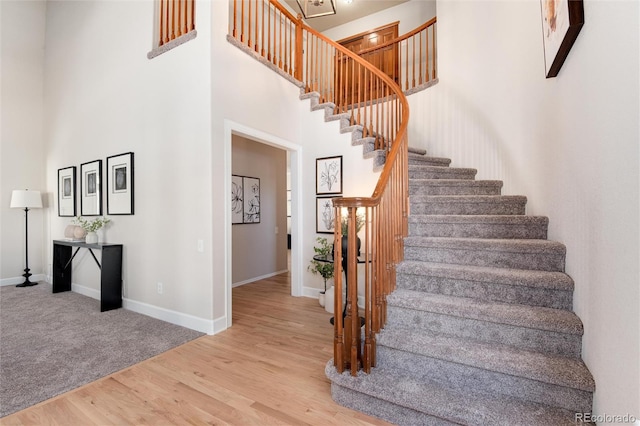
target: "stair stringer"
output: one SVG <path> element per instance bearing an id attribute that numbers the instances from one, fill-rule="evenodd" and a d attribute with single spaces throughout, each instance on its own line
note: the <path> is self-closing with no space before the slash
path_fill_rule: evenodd
<path id="1" fill-rule="evenodd" d="M 382 171 L 386 158 L 386 150 L 375 149 L 374 145 L 375 139 L 372 137 L 363 137 L 363 125 L 351 125 L 351 116 L 350 112 L 335 114 L 336 105 L 331 102 L 320 102 L 320 94 L 317 92 L 312 92 L 304 93 L 304 89 L 301 89 L 300 100 L 310 99 L 310 111 L 324 111 L 324 116 L 325 122 L 339 121 L 340 125 L 340 133 L 351 133 L 351 146 L 362 146 L 363 158 L 372 160 L 373 171 L 378 172 Z"/>

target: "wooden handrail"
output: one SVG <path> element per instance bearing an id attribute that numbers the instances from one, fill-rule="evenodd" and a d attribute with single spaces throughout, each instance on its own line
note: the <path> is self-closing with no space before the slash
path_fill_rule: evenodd
<path id="1" fill-rule="evenodd" d="M 435 17 L 420 26 L 396 38 L 383 43 L 379 45 L 373 46 L 356 52 L 357 55 L 362 55 L 373 51 L 380 50 L 392 45 L 397 44 L 419 33 L 435 24 L 437 21 L 437 17 Z"/>
<path id="2" fill-rule="evenodd" d="M 354 376 L 360 368 L 367 372 L 376 364 L 375 337 L 386 321 L 386 297 L 395 287 L 395 265 L 402 259 L 403 249 L 402 242 L 407 230 L 408 199 L 407 130 L 409 115 L 408 102 L 401 89 L 392 78 L 379 69 L 379 59 L 368 60 L 354 53 L 305 24 L 299 14 L 296 18 L 275 0 L 233 0 L 233 21 L 230 26 L 230 32 L 233 37 L 278 68 L 301 82 L 306 93 L 316 92 L 320 103 L 333 106 L 334 113 L 342 115 L 360 133 L 363 140 L 387 157 L 372 197 L 334 198 L 336 218 L 334 232 L 335 249 L 334 258 L 344 260 L 335 262 L 335 279 L 334 364 L 339 372 L 349 369 Z M 358 265 L 364 269 L 364 318 L 358 308 Z M 359 243 L 355 227 L 360 213 L 365 219 L 364 244 Z M 343 251 L 342 218 L 344 209 L 348 230 Z M 342 285 L 348 288 L 343 318 Z M 357 250 L 364 250 L 364 263 L 358 261 Z M 365 328 L 365 342 L 361 347 L 361 325 Z M 343 281 L 342 270 L 347 270 L 346 282 Z"/>

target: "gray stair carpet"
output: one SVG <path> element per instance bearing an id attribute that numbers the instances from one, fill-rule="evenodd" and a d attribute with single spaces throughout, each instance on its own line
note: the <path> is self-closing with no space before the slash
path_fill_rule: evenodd
<path id="1" fill-rule="evenodd" d="M 361 372 L 353 378 L 349 371 L 339 374 L 330 360 L 325 373 L 330 380 L 333 399 L 340 404 L 400 425 L 576 425 L 575 413 L 591 412 L 595 381 L 581 359 L 582 321 L 572 312 L 573 280 L 564 272 L 566 249 L 563 243 L 547 240 L 548 218 L 526 215 L 526 197 L 501 195 L 502 181 L 475 181 L 476 169 L 450 167 L 450 159 L 427 156 L 423 150 L 409 149 L 409 187 L 410 201 L 409 234 L 404 241 L 404 260 L 397 268 L 397 289 L 387 297 L 387 324 L 377 336 L 377 364 L 369 375 Z"/>

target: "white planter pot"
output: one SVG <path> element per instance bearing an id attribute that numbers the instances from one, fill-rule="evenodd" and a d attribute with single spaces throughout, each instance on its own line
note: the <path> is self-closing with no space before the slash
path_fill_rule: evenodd
<path id="1" fill-rule="evenodd" d="M 325 294 L 324 292 L 320 292 L 318 298 L 320 306 L 324 307 L 325 305 Z"/>
<path id="2" fill-rule="evenodd" d="M 97 244 L 98 242 L 98 236 L 96 232 L 88 232 L 85 238 L 85 242 L 88 244 Z"/>

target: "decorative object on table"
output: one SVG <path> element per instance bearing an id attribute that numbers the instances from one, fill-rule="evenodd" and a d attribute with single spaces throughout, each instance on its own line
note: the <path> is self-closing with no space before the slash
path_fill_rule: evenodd
<path id="1" fill-rule="evenodd" d="M 314 248 L 315 255 L 307 269 L 314 275 L 318 274 L 321 275 L 324 281 L 324 291 L 320 291 L 319 298 L 320 305 L 324 307 L 325 296 L 327 289 L 327 280 L 333 277 L 334 273 L 334 266 L 332 261 L 319 261 L 314 257 L 322 256 L 327 260 L 333 251 L 333 244 L 329 243 L 326 238 L 317 237 L 316 240 L 318 244 Z"/>
<path id="2" fill-rule="evenodd" d="M 58 216 L 63 217 L 76 217 L 76 167 L 74 166 L 63 168 L 58 170 Z"/>
<path id="3" fill-rule="evenodd" d="M 134 215 L 134 153 L 130 152 L 108 157 L 106 165 L 107 169 L 107 182 L 106 186 L 107 194 L 107 214 L 112 215 Z"/>
<path id="4" fill-rule="evenodd" d="M 260 179 L 251 177 L 243 177 L 243 186 L 244 196 L 243 200 L 244 218 L 244 223 L 260 223 Z"/>
<path id="5" fill-rule="evenodd" d="M 64 235 L 66 240 L 71 241 L 84 241 L 87 233 L 82 226 L 71 224 L 73 225 L 68 225 L 65 229 Z"/>
<path id="6" fill-rule="evenodd" d="M 231 190 L 232 208 L 232 224 L 242 224 L 244 216 L 243 201 L 244 196 L 243 189 L 243 178 L 240 176 L 232 175 L 232 186 Z"/>
<path id="7" fill-rule="evenodd" d="M 583 0 L 540 0 L 541 4 L 543 39 L 545 62 L 546 78 L 556 77 L 558 73 L 575 41 L 584 23 L 584 13 Z"/>
<path id="8" fill-rule="evenodd" d="M 342 156 L 336 156 L 332 157 L 316 158 L 316 195 L 341 194 L 342 192 Z"/>
<path id="9" fill-rule="evenodd" d="M 102 215 L 102 160 L 96 160 L 91 162 L 82 163 L 80 167 L 80 188 L 81 192 L 80 201 L 80 214 L 84 216 L 98 216 Z"/>
<path id="10" fill-rule="evenodd" d="M 23 276 L 26 280 L 22 283 L 17 285 L 16 287 L 25 287 L 37 285 L 37 283 L 31 282 L 29 278 L 32 276 L 28 264 L 28 213 L 29 209 L 42 208 L 42 203 L 41 194 L 39 191 L 19 190 L 13 190 L 10 204 L 10 208 L 19 208 L 24 209 L 25 213 L 25 267 Z"/>
<path id="11" fill-rule="evenodd" d="M 260 178 L 242 176 L 236 175 L 232 175 L 232 186 L 231 190 L 232 204 L 232 224 L 241 224 L 260 223 Z"/>
<path id="12" fill-rule="evenodd" d="M 98 236 L 96 231 L 100 229 L 111 221 L 110 219 L 103 217 L 99 217 L 88 220 L 83 218 L 82 216 L 79 216 L 72 222 L 76 225 L 82 228 L 86 233 L 85 242 L 88 244 L 97 244 L 99 241 Z M 74 236 L 76 235 L 74 231 Z"/>
<path id="13" fill-rule="evenodd" d="M 333 204 L 333 197 L 318 197 L 316 200 L 316 233 L 320 233 L 333 234 L 335 227 L 335 210 Z"/>

